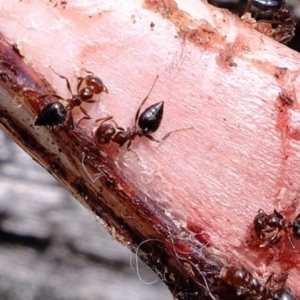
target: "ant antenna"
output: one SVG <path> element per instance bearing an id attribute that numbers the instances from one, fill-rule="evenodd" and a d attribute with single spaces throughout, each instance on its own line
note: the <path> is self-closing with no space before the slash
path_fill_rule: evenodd
<path id="1" fill-rule="evenodd" d="M 70 83 L 69 81 L 65 76 L 61 75 L 54 70 L 51 66 L 50 64 L 49 67 L 56 75 L 57 75 L 61 78 L 65 80 L 66 82 L 67 88 L 71 94 L 73 96 L 74 96 L 73 92 L 72 92 Z"/>
<path id="2" fill-rule="evenodd" d="M 136 128 L 136 124 L 140 113 L 140 111 L 144 103 L 146 102 L 150 95 L 153 89 L 155 84 L 158 79 L 159 75 L 157 75 L 155 79 L 149 92 L 140 105 L 137 111 L 135 118 L 135 125 L 134 125 Z"/>
<path id="3" fill-rule="evenodd" d="M 193 125 L 192 127 L 183 128 L 171 131 L 166 134 L 161 140 L 162 141 L 166 140 L 166 139 L 174 133 L 179 132 L 177 131 L 187 130 L 194 129 Z"/>

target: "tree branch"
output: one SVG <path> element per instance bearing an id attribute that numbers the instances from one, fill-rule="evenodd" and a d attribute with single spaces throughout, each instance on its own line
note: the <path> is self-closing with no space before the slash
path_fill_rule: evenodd
<path id="1" fill-rule="evenodd" d="M 296 294 L 300 294 L 296 272 L 299 261 L 298 254 L 289 248 L 284 238 L 275 250 L 277 259 L 272 248 L 260 248 L 250 236 L 251 224 L 259 208 L 271 212 L 275 206 L 294 215 L 298 194 L 299 176 L 296 171 L 299 161 L 297 154 L 299 130 L 297 126 L 298 106 L 297 99 L 300 55 L 255 31 L 226 10 L 219 10 L 199 1 L 157 1 L 153 0 L 109 3 L 100 0 L 95 4 L 72 2 L 65 8 L 35 1 L 30 4 L 20 3 L 16 7 L 6 7 L 11 12 L 2 16 L 8 27 L 3 27 L 0 45 L 0 127 L 60 182 L 86 207 L 101 219 L 103 224 L 114 237 L 139 255 L 164 281 L 177 299 L 237 299 L 242 287 L 221 276 L 227 268 L 246 268 L 263 286 L 266 282 L 265 275 L 274 272 L 279 276 L 281 272 L 289 273 L 287 285 Z M 99 124 L 92 121 L 112 114 L 119 125 L 125 128 L 132 126 L 136 112 L 157 74 L 159 79 L 144 107 L 160 101 L 166 101 L 162 126 L 154 136 L 163 136 L 164 132 L 193 126 L 191 130 L 179 131 L 158 145 L 144 138 L 136 138 L 132 146 L 133 153 L 112 143 L 102 147 L 95 141 L 94 132 Z M 75 129 L 68 124 L 51 129 L 33 125 L 38 113 L 46 104 L 57 100 L 50 95 L 57 94 L 65 98 L 70 97 L 64 82 L 48 66 L 71 80 L 72 91 L 76 87 L 74 71 L 84 73 L 81 68 L 89 70 L 102 78 L 110 93 L 97 96 L 101 103 L 83 105 L 94 119 L 76 123 L 82 116 L 79 110 L 74 109 Z M 23 16 L 18 24 L 23 33 L 16 32 L 14 15 Z M 14 41 L 20 46 L 25 59 L 11 47 Z M 293 105 L 284 105 L 280 93 L 293 100 Z M 36 15 L 36 11 L 43 15 L 44 25 Z M 276 283 L 270 290 L 275 293 L 279 287 Z M 284 188 L 284 197 L 275 197 Z"/>

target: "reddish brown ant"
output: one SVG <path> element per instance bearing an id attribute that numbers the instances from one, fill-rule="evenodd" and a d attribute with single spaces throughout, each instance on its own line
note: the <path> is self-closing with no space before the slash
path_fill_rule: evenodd
<path id="1" fill-rule="evenodd" d="M 242 267 L 238 268 L 234 267 L 229 267 L 231 268 L 225 268 L 221 270 L 220 276 L 225 282 L 232 286 L 237 288 L 238 290 L 238 294 L 243 294 L 247 293 L 256 294 L 266 294 L 266 290 L 260 283 L 250 272 L 246 270 Z"/>
<path id="2" fill-rule="evenodd" d="M 91 119 L 91 118 L 85 109 L 80 105 L 84 102 L 89 103 L 95 103 L 100 100 L 94 100 L 93 96 L 102 92 L 108 93 L 108 91 L 102 80 L 91 72 L 87 71 L 88 75 L 84 77 L 78 77 L 77 88 L 77 94 L 73 94 L 69 80 L 66 77 L 59 74 L 53 70 L 58 76 L 66 81 L 67 88 L 71 95 L 71 98 L 65 99 L 59 95 L 55 94 L 51 95 L 45 95 L 40 97 L 53 97 L 57 99 L 62 100 L 68 102 L 65 107 L 61 102 L 57 101 L 47 104 L 40 112 L 35 122 L 36 126 L 51 126 L 59 125 L 65 123 L 69 111 L 72 127 L 74 127 L 74 121 L 72 115 L 72 111 L 74 107 L 79 107 L 82 112 L 85 116 L 79 120 L 79 122 L 85 119 Z"/>
<path id="3" fill-rule="evenodd" d="M 252 6 L 259 11 L 263 13 L 271 13 L 273 19 L 269 20 L 261 19 L 257 21 L 260 22 L 269 23 L 272 25 L 272 29 L 268 35 L 278 41 L 285 44 L 289 42 L 294 36 L 295 29 L 296 23 L 295 18 L 289 9 L 287 8 L 285 0 L 248 0 L 248 5 L 246 11 L 250 11 Z"/>
<path id="4" fill-rule="evenodd" d="M 233 267 L 223 268 L 220 273 L 220 278 L 230 285 L 236 288 L 238 295 L 243 295 L 248 296 L 252 295 L 251 299 L 257 300 L 258 299 L 283 300 L 297 300 L 294 296 L 283 288 L 274 288 L 274 281 L 272 284 L 273 276 L 273 272 L 269 277 L 263 286 L 256 277 L 250 272 L 242 267 Z M 280 278 L 280 279 L 275 281 L 276 284 L 280 281 L 285 284 L 287 277 L 287 273 Z"/>
<path id="5" fill-rule="evenodd" d="M 170 135 L 178 130 L 171 131 L 166 134 L 161 140 L 156 140 L 151 134 L 156 131 L 157 131 L 161 123 L 163 115 L 164 103 L 163 101 L 157 103 L 150 106 L 140 113 L 142 107 L 147 100 L 152 91 L 157 80 L 158 76 L 157 75 L 149 92 L 140 105 L 136 113 L 135 118 L 135 122 L 132 128 L 127 127 L 127 130 L 121 127 L 114 121 L 111 116 L 103 119 L 97 119 L 96 122 L 102 121 L 99 126 L 95 132 L 95 141 L 101 145 L 108 144 L 111 142 L 115 142 L 121 147 L 127 143 L 127 150 L 129 150 L 132 142 L 137 136 L 141 137 L 143 136 L 149 139 L 154 142 L 158 143 L 167 139 Z M 105 124 L 108 120 L 112 120 L 115 124 L 115 128 L 112 124 Z"/>
<path id="6" fill-rule="evenodd" d="M 285 218 L 283 214 L 274 209 L 274 212 L 270 214 L 265 213 L 264 211 L 260 209 L 255 217 L 253 222 L 254 224 L 254 230 L 257 236 L 260 240 L 264 242 L 261 246 L 271 245 L 275 244 L 279 242 L 282 236 L 282 231 L 286 234 L 290 244 L 295 251 L 296 248 L 287 229 L 292 228 L 292 234 L 295 239 L 300 240 L 300 214 L 297 215 L 293 222 L 287 223 Z"/>

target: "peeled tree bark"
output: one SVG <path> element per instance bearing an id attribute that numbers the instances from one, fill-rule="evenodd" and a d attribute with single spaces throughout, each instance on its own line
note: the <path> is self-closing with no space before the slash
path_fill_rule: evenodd
<path id="1" fill-rule="evenodd" d="M 286 234 L 273 247 L 262 247 L 253 234 L 253 220 L 259 209 L 271 213 L 275 208 L 283 212 L 289 222 L 299 213 L 299 148 L 300 142 L 298 92 L 300 58 L 299 54 L 253 30 L 228 11 L 218 9 L 198 0 L 94 1 L 69 1 L 65 5 L 44 1 L 8 1 L 0 0 L 1 25 L 0 64 L 0 127 L 74 195 L 83 205 L 94 213 L 113 236 L 140 256 L 163 280 L 176 299 L 245 299 L 239 293 L 253 292 L 249 299 L 260 299 L 260 293 L 226 278 L 226 271 L 243 268 L 269 290 L 268 298 L 283 286 L 299 297 L 299 241 L 294 241 L 296 250 L 292 249 Z M 39 112 L 46 104 L 57 100 L 52 94 L 60 95 L 67 99 L 71 97 L 64 82 L 54 71 L 69 78 L 74 94 L 76 90 L 76 74 L 84 76 L 86 68 L 102 78 L 110 93 L 94 96 L 101 102 L 82 105 L 94 119 L 80 122 L 73 128 L 67 124 L 55 128 L 35 127 L 34 122 Z M 165 101 L 165 110 L 161 127 L 153 136 L 158 139 L 171 130 L 193 127 L 175 133 L 159 144 L 137 137 L 132 144 L 133 153 L 112 143 L 102 147 L 95 141 L 94 132 L 99 124 L 94 120 L 112 115 L 119 126 L 126 128 L 133 126 L 135 114 L 158 74 L 159 78 L 144 108 L 160 101 Z M 83 116 L 76 107 L 73 112 L 75 123 Z M 279 279 L 283 273 L 288 274 L 287 280 L 282 285 Z"/>

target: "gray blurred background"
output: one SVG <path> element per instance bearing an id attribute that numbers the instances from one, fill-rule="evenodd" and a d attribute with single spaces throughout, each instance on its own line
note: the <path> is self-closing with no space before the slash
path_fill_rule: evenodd
<path id="1" fill-rule="evenodd" d="M 130 256 L 135 263 L 135 256 L 129 251 L 111 238 L 97 221 L 95 217 L 73 198 L 43 169 L 37 164 L 21 149 L 0 130 L 0 299 L 20 300 L 35 299 L 61 299 L 134 300 L 141 299 L 150 300 L 154 299 L 169 300 L 173 298 L 165 286 L 159 281 L 153 284 L 145 284 L 140 281 L 137 275 L 130 266 Z M 140 275 L 143 281 L 151 282 L 159 278 L 140 261 L 139 266 Z"/>
<path id="2" fill-rule="evenodd" d="M 153 284 L 142 283 L 130 265 L 130 256 L 135 261 L 134 255 L 128 250 L 112 240 L 92 214 L 85 209 L 62 188 L 52 177 L 7 137 L 0 130 L 0 285 L 0 300 L 43 300 L 63 300 L 67 299 L 78 300 L 88 299 L 107 300 L 148 300 L 152 299 L 171 300 L 171 295 L 165 286 L 159 281 Z M 210 0 L 212 4 L 229 9 L 241 15 L 246 6 L 246 1 L 232 0 Z M 140 262 L 139 267 L 141 279 L 146 282 L 151 282 L 157 279 L 155 274 Z M 298 25 L 295 38 L 287 45 L 300 52 L 300 29 Z M 300 0 L 288 0 L 297 17 L 300 18 Z"/>

